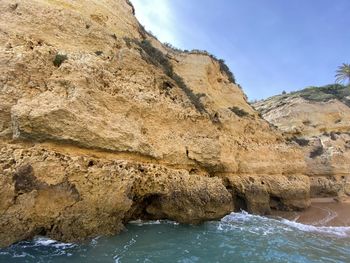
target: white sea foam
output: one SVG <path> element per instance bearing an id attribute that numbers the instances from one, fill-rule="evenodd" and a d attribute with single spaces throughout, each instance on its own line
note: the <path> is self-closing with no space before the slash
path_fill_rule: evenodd
<path id="1" fill-rule="evenodd" d="M 52 245 L 53 244 L 57 242 L 57 241 L 43 237 L 39 237 L 34 240 L 37 245 L 46 246 Z"/>
<path id="2" fill-rule="evenodd" d="M 241 228 L 252 233 L 257 234 L 267 235 L 275 233 L 278 231 L 286 232 L 298 230 L 305 232 L 324 234 L 340 237 L 350 237 L 350 227 L 340 227 L 322 226 L 308 225 L 285 219 L 275 219 L 256 215 L 252 215 L 244 211 L 240 213 L 232 213 L 223 218 L 218 226 L 218 230 L 227 231 L 234 229 Z"/>
<path id="3" fill-rule="evenodd" d="M 60 249 L 68 248 L 76 246 L 75 244 L 69 243 L 57 242 L 59 241 L 54 240 L 44 237 L 36 237 L 34 240 L 35 247 L 36 246 L 49 246 L 57 248 L 62 248 Z"/>
<path id="4" fill-rule="evenodd" d="M 161 224 L 161 221 L 160 220 L 150 221 L 143 220 L 139 219 L 136 220 L 134 220 L 127 223 L 131 224 L 135 224 L 140 226 L 145 225 L 156 225 Z"/>
<path id="5" fill-rule="evenodd" d="M 282 218 L 281 222 L 289 226 L 305 232 L 312 232 L 324 234 L 328 234 L 337 236 L 342 237 L 350 237 L 350 227 L 342 227 L 322 226 L 318 226 L 308 225 L 283 219 Z"/>
<path id="6" fill-rule="evenodd" d="M 11 256 L 13 256 L 13 258 L 23 258 L 27 256 L 28 256 L 28 254 L 24 252 L 19 254 L 15 253 Z"/>
<path id="7" fill-rule="evenodd" d="M 154 221 L 145 220 L 137 219 L 139 220 L 135 220 L 128 222 L 128 224 L 132 224 L 140 226 L 147 225 L 154 225 L 167 224 L 178 225 L 179 223 L 174 221 L 166 220 L 152 220 Z"/>

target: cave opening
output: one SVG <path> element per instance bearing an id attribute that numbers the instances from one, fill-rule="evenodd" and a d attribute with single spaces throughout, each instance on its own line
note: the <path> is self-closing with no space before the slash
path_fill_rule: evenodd
<path id="1" fill-rule="evenodd" d="M 234 199 L 234 204 L 235 212 L 239 212 L 243 210 L 244 211 L 248 211 L 247 201 L 246 198 L 240 195 L 236 195 Z"/>

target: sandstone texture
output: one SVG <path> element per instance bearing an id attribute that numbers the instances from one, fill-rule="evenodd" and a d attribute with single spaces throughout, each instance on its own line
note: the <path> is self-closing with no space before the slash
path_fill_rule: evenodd
<path id="1" fill-rule="evenodd" d="M 1 0 L 0 5 L 0 247 L 38 235 L 43 235 L 63 241 L 74 241 L 101 235 L 112 235 L 122 230 L 128 221 L 136 219 L 169 219 L 184 223 L 199 223 L 206 220 L 218 219 L 231 212 L 243 209 L 253 213 L 268 214 L 273 209 L 292 210 L 309 207 L 310 181 L 302 147 L 290 143 L 248 104 L 243 92 L 218 60 L 204 52 L 182 52 L 163 45 L 145 31 L 134 17 L 132 4 L 124 0 L 23 0 L 19 1 Z"/>
<path id="2" fill-rule="evenodd" d="M 319 94 L 315 93 L 313 99 L 308 99 L 302 98 L 308 90 L 306 90 L 292 94 L 276 96 L 254 104 L 255 108 L 259 110 L 265 119 L 277 126 L 292 143 L 300 145 L 304 152 L 305 161 L 307 165 L 306 174 L 310 177 L 311 191 L 311 197 L 337 197 L 340 201 L 345 197 L 350 195 L 350 115 L 349 98 L 345 96 L 339 96 L 339 94 L 350 93 L 350 87 L 345 87 L 333 88 L 321 87 L 319 92 L 322 96 L 322 89 L 338 94 L 338 98 L 331 98 L 319 100 Z"/>

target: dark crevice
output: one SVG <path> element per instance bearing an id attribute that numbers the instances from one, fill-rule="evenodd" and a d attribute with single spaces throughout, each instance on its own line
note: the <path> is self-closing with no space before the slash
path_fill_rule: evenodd
<path id="1" fill-rule="evenodd" d="M 246 198 L 240 195 L 235 195 L 234 198 L 234 202 L 235 212 L 239 212 L 243 210 L 244 211 L 248 211 L 248 207 Z"/>
<path id="2" fill-rule="evenodd" d="M 17 3 L 12 3 L 14 4 L 10 4 L 10 8 L 13 12 L 14 11 L 18 8 L 19 4 Z"/>
<path id="3" fill-rule="evenodd" d="M 189 172 L 189 174 L 195 174 L 199 173 L 199 170 L 195 168 L 191 168 Z"/>
<path id="4" fill-rule="evenodd" d="M 323 154 L 324 152 L 323 146 L 319 146 L 311 152 L 310 153 L 310 158 L 315 158 Z"/>
<path id="5" fill-rule="evenodd" d="M 284 208 L 283 202 L 282 201 L 280 197 L 275 196 L 271 195 L 270 198 L 270 204 L 269 204 L 271 209 L 274 210 L 283 210 Z"/>
<path id="6" fill-rule="evenodd" d="M 247 211 L 248 211 L 248 206 L 247 201 L 245 196 L 233 186 L 227 178 L 223 178 L 223 183 L 228 192 L 231 194 L 233 202 L 234 208 L 234 212 Z"/>
<path id="7" fill-rule="evenodd" d="M 159 205 L 161 196 L 157 194 L 153 194 L 143 197 L 134 197 L 133 200 L 133 205 L 125 216 L 124 219 L 124 223 L 127 223 L 128 221 L 140 219 L 143 220 L 148 220 L 165 219 L 164 215 L 161 213 Z M 159 207 L 159 211 L 156 211 L 157 207 Z"/>
<path id="8" fill-rule="evenodd" d="M 221 123 L 220 118 L 218 113 L 216 112 L 212 117 L 211 115 L 211 120 L 213 124 L 217 124 Z"/>
<path id="9" fill-rule="evenodd" d="M 48 230 L 46 228 L 42 227 L 41 227 L 37 229 L 36 228 L 35 235 L 42 236 L 47 236 L 48 232 Z"/>

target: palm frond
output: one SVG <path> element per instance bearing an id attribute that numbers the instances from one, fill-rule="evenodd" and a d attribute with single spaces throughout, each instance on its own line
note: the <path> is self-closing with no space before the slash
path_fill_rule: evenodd
<path id="1" fill-rule="evenodd" d="M 341 66 L 340 65 L 336 71 L 335 78 L 336 78 L 335 81 L 337 83 L 342 83 L 346 82 L 347 79 L 350 84 L 350 64 L 344 63 Z"/>

